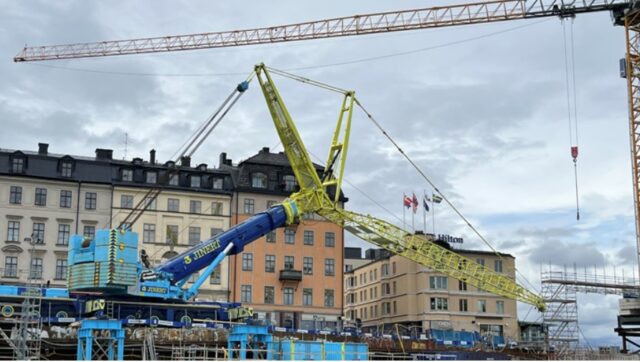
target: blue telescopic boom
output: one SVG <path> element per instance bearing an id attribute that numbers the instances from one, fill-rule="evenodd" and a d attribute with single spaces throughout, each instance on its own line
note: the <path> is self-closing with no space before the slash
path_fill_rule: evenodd
<path id="1" fill-rule="evenodd" d="M 287 201 L 282 204 L 276 205 L 263 212 L 256 214 L 243 222 L 197 245 L 193 248 L 173 258 L 154 269 L 158 274 L 164 275 L 174 284 L 207 267 L 231 244 L 234 244 L 224 255 L 233 255 L 241 252 L 247 244 L 278 228 L 292 223 L 298 213 L 295 201 Z"/>

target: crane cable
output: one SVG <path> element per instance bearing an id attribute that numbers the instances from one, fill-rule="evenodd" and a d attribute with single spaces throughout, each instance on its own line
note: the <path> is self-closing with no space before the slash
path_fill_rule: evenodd
<path id="1" fill-rule="evenodd" d="M 563 38 L 564 50 L 565 76 L 566 93 L 569 133 L 570 147 L 574 170 L 575 189 L 576 209 L 576 219 L 580 221 L 579 192 L 578 183 L 577 162 L 579 141 L 578 143 L 578 125 L 577 104 L 575 68 L 574 40 L 573 31 L 573 18 L 570 28 L 570 58 L 571 64 L 569 64 L 569 58 L 567 46 L 567 37 L 565 25 L 566 19 L 562 19 Z M 573 96 L 573 125 L 572 121 L 571 92 Z M 571 87 L 570 84 L 570 69 L 571 71 Z M 573 137 L 575 131 L 575 139 Z"/>

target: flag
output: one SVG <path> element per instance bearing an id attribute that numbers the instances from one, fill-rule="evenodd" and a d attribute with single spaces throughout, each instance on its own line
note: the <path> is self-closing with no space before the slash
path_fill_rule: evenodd
<path id="1" fill-rule="evenodd" d="M 410 209 L 412 202 L 411 198 L 404 194 L 403 195 L 403 206 Z"/>
<path id="2" fill-rule="evenodd" d="M 434 194 L 432 194 L 432 201 L 435 203 L 439 203 L 443 200 L 441 196 Z"/>
<path id="3" fill-rule="evenodd" d="M 426 211 L 429 212 L 429 207 L 427 202 L 430 201 L 428 197 L 427 198 L 426 193 L 423 198 L 423 205 Z"/>
<path id="4" fill-rule="evenodd" d="M 419 204 L 418 200 L 414 192 L 413 195 L 412 201 L 413 211 L 414 215 L 417 211 L 417 207 L 418 209 Z"/>

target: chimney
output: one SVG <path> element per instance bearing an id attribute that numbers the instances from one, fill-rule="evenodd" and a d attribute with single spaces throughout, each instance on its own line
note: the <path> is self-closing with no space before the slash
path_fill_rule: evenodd
<path id="1" fill-rule="evenodd" d="M 95 150 L 96 158 L 97 159 L 111 160 L 113 155 L 113 150 L 109 149 L 104 149 L 98 148 Z"/>
<path id="2" fill-rule="evenodd" d="M 182 156 L 180 162 L 181 162 L 181 166 L 186 167 L 190 167 L 190 162 L 191 160 L 189 156 Z"/>
<path id="3" fill-rule="evenodd" d="M 150 152 L 150 162 L 151 164 L 155 164 L 156 162 L 156 151 L 155 149 L 151 149 Z"/>
<path id="4" fill-rule="evenodd" d="M 263 147 L 261 151 L 260 152 L 260 153 L 264 153 L 268 154 L 270 150 L 269 147 Z"/>
<path id="5" fill-rule="evenodd" d="M 43 155 L 47 155 L 48 153 L 48 148 L 49 144 L 45 143 L 38 143 L 38 154 Z"/>
<path id="6" fill-rule="evenodd" d="M 219 167 L 226 165 L 227 157 L 227 156 L 226 152 L 221 152 L 219 158 Z"/>

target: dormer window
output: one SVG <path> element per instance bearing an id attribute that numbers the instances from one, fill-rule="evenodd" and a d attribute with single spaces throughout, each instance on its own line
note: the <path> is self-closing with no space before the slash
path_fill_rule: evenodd
<path id="1" fill-rule="evenodd" d="M 223 179 L 221 178 L 214 178 L 212 188 L 215 189 L 222 189 L 223 187 Z"/>
<path id="2" fill-rule="evenodd" d="M 201 186 L 201 176 L 193 175 L 190 178 L 190 186 L 194 188 L 200 188 Z"/>
<path id="3" fill-rule="evenodd" d="M 257 172 L 259 173 L 254 173 L 252 176 L 252 187 L 257 188 L 267 188 L 267 176 L 263 173 L 261 173 Z"/>
<path id="4" fill-rule="evenodd" d="M 199 166 L 198 164 L 197 170 L 202 171 L 206 171 L 207 169 L 207 164 L 200 164 Z"/>
<path id="5" fill-rule="evenodd" d="M 133 170 L 131 169 L 122 169 L 122 181 L 133 181 Z"/>
<path id="6" fill-rule="evenodd" d="M 148 171 L 146 174 L 146 183 L 153 184 L 157 183 L 157 173 L 153 171 Z"/>
<path id="7" fill-rule="evenodd" d="M 295 177 L 296 176 L 290 175 L 286 175 L 283 177 L 284 185 L 284 190 L 287 191 L 291 192 L 295 191 L 297 184 Z"/>
<path id="8" fill-rule="evenodd" d="M 61 166 L 61 176 L 64 177 L 71 177 L 72 175 L 73 168 L 73 164 L 72 162 L 67 160 L 68 161 L 62 161 Z"/>
<path id="9" fill-rule="evenodd" d="M 12 163 L 12 172 L 15 173 L 23 173 L 24 171 L 24 158 L 20 157 L 15 157 L 17 158 L 13 158 Z"/>
<path id="10" fill-rule="evenodd" d="M 143 164 L 143 160 L 140 158 L 134 158 L 132 161 L 134 165 L 141 165 Z"/>
<path id="11" fill-rule="evenodd" d="M 174 186 L 179 186 L 179 176 L 177 173 L 175 174 L 170 175 L 169 181 L 169 185 Z"/>

